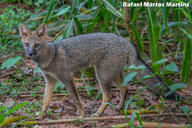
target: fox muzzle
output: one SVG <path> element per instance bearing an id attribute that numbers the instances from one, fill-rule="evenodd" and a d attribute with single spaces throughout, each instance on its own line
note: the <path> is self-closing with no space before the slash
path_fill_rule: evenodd
<path id="1" fill-rule="evenodd" d="M 25 50 L 27 56 L 30 57 L 34 56 L 36 53 L 34 48 L 30 47 Z"/>

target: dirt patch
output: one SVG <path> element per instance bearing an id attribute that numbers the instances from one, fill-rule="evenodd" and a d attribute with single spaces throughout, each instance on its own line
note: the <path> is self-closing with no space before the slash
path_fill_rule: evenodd
<path id="1" fill-rule="evenodd" d="M 53 98 L 53 100 L 50 105 L 49 110 L 53 112 L 53 115 L 48 116 L 43 119 L 43 121 L 54 120 L 59 120 L 76 118 L 79 116 L 76 108 L 72 101 L 70 96 L 66 96 L 65 98 L 62 96 L 58 96 Z M 44 125 L 40 126 L 36 125 L 35 128 L 47 128 L 51 126 L 53 128 L 94 128 L 92 127 L 101 128 L 99 127 L 107 128 L 112 127 L 110 126 L 116 124 L 127 123 L 126 122 L 125 118 L 121 120 L 113 120 L 93 121 L 77 121 L 72 123 L 62 124 L 48 125 Z M 94 102 L 95 95 L 94 97 L 89 98 L 87 94 L 79 92 L 81 93 L 81 97 L 86 115 L 86 117 L 90 117 L 99 107 L 101 105 L 102 99 L 96 100 L 96 102 Z M 177 123 L 181 122 L 190 123 L 187 119 L 186 115 L 182 117 L 168 116 L 163 116 L 161 117 L 152 117 L 142 118 L 142 121 L 155 122 L 173 123 Z M 181 109 L 179 107 L 183 106 L 182 105 L 178 106 L 178 102 L 169 100 L 164 100 L 163 103 L 170 109 L 164 108 L 161 113 L 182 113 Z M 114 108 L 112 106 L 108 105 L 102 116 L 114 116 L 123 115 L 118 111 Z M 159 105 L 159 101 L 156 97 L 156 100 L 152 95 L 150 98 L 150 96 L 146 99 L 142 99 L 145 101 L 145 105 L 146 107 L 152 105 Z M 113 89 L 112 95 L 113 93 L 113 97 L 110 103 L 117 105 L 118 104 L 120 99 L 119 92 L 118 90 L 114 91 Z M 142 96 L 145 97 L 144 95 L 149 95 L 152 93 L 150 92 L 146 91 L 142 93 Z M 127 99 L 128 100 L 130 96 L 134 95 L 132 94 L 128 94 Z M 192 106 L 188 106 L 189 108 Z M 131 109 L 133 108 L 128 108 Z"/>

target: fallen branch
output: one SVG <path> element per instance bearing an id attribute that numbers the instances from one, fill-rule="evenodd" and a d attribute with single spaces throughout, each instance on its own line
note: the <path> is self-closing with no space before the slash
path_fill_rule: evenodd
<path id="1" fill-rule="evenodd" d="M 18 92 L 16 93 L 21 95 L 24 94 L 30 94 L 35 92 L 30 91 L 28 92 Z M 78 88 L 78 90 L 81 94 L 81 92 L 85 92 L 87 91 L 83 88 Z M 128 88 L 128 92 L 134 91 L 138 90 L 135 88 Z M 35 93 L 41 94 L 45 92 L 42 91 L 36 91 Z M 112 88 L 111 91 L 118 91 L 118 89 L 116 88 Z M 97 91 L 101 89 L 97 89 L 96 87 L 95 91 Z M 139 89 L 139 88 L 138 87 L 138 89 Z"/>
<path id="2" fill-rule="evenodd" d="M 57 124 L 72 123 L 75 121 L 97 121 L 112 120 L 121 120 L 125 119 L 125 116 L 107 116 L 103 117 L 97 117 L 89 118 L 91 117 L 82 118 L 66 119 L 62 120 L 58 120 L 42 121 L 26 121 L 18 124 L 21 125 L 33 125 L 31 124 L 35 125 L 33 124 L 40 125 L 48 125 Z M 164 113 L 162 114 L 145 114 L 141 115 L 140 114 L 141 118 L 148 117 L 153 117 L 168 116 L 187 116 L 183 113 L 174 113 L 176 114 L 170 113 Z M 129 118 L 131 118 L 131 115 L 126 116 Z M 191 117 L 192 113 L 189 114 Z"/>
<path id="3" fill-rule="evenodd" d="M 0 75 L 0 79 L 1 78 L 14 74 L 16 71 L 14 69 L 13 71 L 5 72 L 3 73 L 5 74 Z"/>
<path id="4" fill-rule="evenodd" d="M 17 97 L 23 98 L 28 97 L 39 97 L 40 95 L 33 96 L 29 94 L 21 94 Z M 53 97 L 59 97 L 69 95 L 65 93 L 60 94 L 62 93 L 56 93 L 58 94 L 53 94 Z M 137 92 L 133 91 L 129 91 L 128 94 L 134 94 Z M 81 95 L 87 95 L 87 92 L 80 92 Z M 113 93 L 115 93 L 115 91 L 110 92 Z M 39 93 L 37 94 L 41 94 L 43 93 Z"/>

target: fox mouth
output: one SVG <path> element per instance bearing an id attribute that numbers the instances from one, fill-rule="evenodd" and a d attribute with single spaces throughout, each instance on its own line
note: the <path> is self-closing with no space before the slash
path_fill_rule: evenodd
<path id="1" fill-rule="evenodd" d="M 30 59 L 34 59 L 35 58 L 35 54 L 30 54 L 32 55 L 26 54 L 27 58 Z"/>

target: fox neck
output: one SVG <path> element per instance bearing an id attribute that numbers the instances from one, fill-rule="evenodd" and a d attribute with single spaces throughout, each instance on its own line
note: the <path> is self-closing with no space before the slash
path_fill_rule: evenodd
<path id="1" fill-rule="evenodd" d="M 36 63 L 41 69 L 44 69 L 50 65 L 50 64 L 53 60 L 55 56 L 55 50 L 56 52 L 55 47 L 56 46 L 52 43 L 47 43 L 43 46 L 42 47 L 37 56 L 33 59 Z"/>

